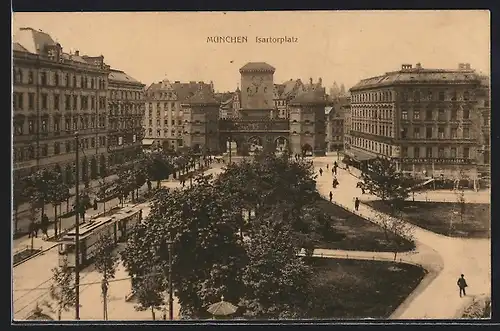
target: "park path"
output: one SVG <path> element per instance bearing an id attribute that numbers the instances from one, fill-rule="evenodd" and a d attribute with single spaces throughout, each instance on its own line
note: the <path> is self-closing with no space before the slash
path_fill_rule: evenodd
<path id="1" fill-rule="evenodd" d="M 458 315 L 471 300 L 467 298 L 460 298 L 456 284 L 458 278 L 463 272 L 469 285 L 468 290 L 468 298 L 491 293 L 491 240 L 485 239 L 451 238 L 414 226 L 414 235 L 416 246 L 413 256 L 421 261 L 421 265 L 429 271 L 428 275 L 412 294 L 395 312 L 391 317 L 397 319 L 451 319 L 459 317 Z M 340 168 L 337 175 L 339 183 L 336 189 L 332 189 L 332 176 L 331 171 L 327 171 L 317 178 L 318 190 L 322 196 L 327 197 L 332 190 L 334 203 L 371 221 L 377 223 L 375 219 L 377 212 L 366 205 L 361 204 L 358 212 L 353 211 L 354 198 L 361 195 L 360 189 L 356 188 L 359 178 Z M 321 168 L 325 171 L 327 162 L 331 165 L 336 158 L 328 157 L 313 158 L 316 171 Z"/>

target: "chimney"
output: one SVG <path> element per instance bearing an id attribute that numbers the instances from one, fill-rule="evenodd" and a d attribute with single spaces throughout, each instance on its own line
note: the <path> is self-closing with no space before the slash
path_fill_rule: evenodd
<path id="1" fill-rule="evenodd" d="M 75 52 L 75 56 L 79 56 L 80 54 L 79 55 L 79 50 L 76 50 Z"/>
<path id="2" fill-rule="evenodd" d="M 416 64 L 415 68 L 418 69 L 422 69 L 422 66 L 420 62 Z"/>
<path id="3" fill-rule="evenodd" d="M 459 63 L 458 66 L 459 71 L 460 70 L 464 70 L 465 68 L 465 67 L 464 63 Z"/>
<path id="4" fill-rule="evenodd" d="M 467 70 L 471 70 L 471 68 L 470 63 L 465 63 L 465 69 Z"/>

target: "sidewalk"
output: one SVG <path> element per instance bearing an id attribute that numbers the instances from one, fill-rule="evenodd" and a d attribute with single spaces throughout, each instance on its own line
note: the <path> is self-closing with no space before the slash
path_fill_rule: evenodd
<path id="1" fill-rule="evenodd" d="M 456 282 L 461 273 L 465 274 L 469 287 L 468 295 L 476 295 L 484 293 L 491 293 L 491 240 L 484 239 L 449 238 L 418 227 L 413 225 L 413 233 L 417 246 L 417 252 L 422 253 L 421 249 L 426 246 L 437 253 L 443 261 L 443 267 L 425 288 L 417 289 L 410 302 L 406 302 L 406 307 L 393 318 L 406 319 L 441 319 L 456 318 L 457 313 L 468 302 L 459 298 Z M 359 180 L 341 168 L 337 176 L 340 185 L 335 189 L 331 189 L 331 173 L 318 177 L 317 182 L 318 190 L 325 198 L 330 190 L 334 191 L 334 202 L 352 211 L 354 197 L 361 195 L 360 189 L 355 186 Z M 366 205 L 361 205 L 358 214 L 374 222 L 377 212 Z M 430 259 L 429 252 L 421 256 L 423 266 Z M 320 162 L 315 162 L 316 171 L 324 165 Z"/>

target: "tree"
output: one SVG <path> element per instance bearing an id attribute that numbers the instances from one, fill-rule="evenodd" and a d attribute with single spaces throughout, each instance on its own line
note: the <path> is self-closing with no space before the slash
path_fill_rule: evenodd
<path id="1" fill-rule="evenodd" d="M 155 320 L 155 309 L 160 309 L 161 306 L 165 304 L 163 295 L 164 287 L 164 278 L 162 270 L 158 265 L 147 270 L 151 271 L 146 275 L 136 279 L 133 285 L 133 290 L 139 304 L 134 307 L 138 310 L 142 311 L 150 309 L 152 314 L 152 319 Z"/>
<path id="2" fill-rule="evenodd" d="M 70 194 L 69 190 L 70 190 L 68 185 L 62 181 L 62 176 L 59 181 L 55 182 L 52 190 L 49 199 L 52 204 L 54 208 L 54 226 L 55 236 L 59 235 L 58 234 L 58 220 L 57 207 L 61 205 L 65 201 L 69 198 Z M 59 225 L 59 231 L 63 231 L 60 223 Z"/>
<path id="3" fill-rule="evenodd" d="M 106 181 L 106 178 L 101 178 L 103 179 L 99 179 L 97 193 L 96 191 L 96 196 L 101 202 L 102 200 L 104 212 L 106 212 L 106 200 L 109 196 L 113 183 L 109 182 Z"/>
<path id="4" fill-rule="evenodd" d="M 67 260 L 65 260 L 64 264 L 57 268 L 53 268 L 52 283 L 50 287 L 49 292 L 51 299 L 55 301 L 58 316 L 58 320 L 61 320 L 62 311 L 69 311 L 70 308 L 75 306 L 76 298 L 76 293 L 74 275 L 75 275 L 72 269 L 68 267 Z"/>
<path id="5" fill-rule="evenodd" d="M 45 207 L 46 203 L 50 203 L 52 198 L 57 194 L 56 192 L 60 187 L 60 183 L 62 182 L 60 174 L 52 170 L 46 169 L 42 169 L 33 173 L 29 176 L 25 178 L 25 184 L 26 194 L 29 198 L 29 200 L 33 207 L 41 209 L 41 216 L 45 215 Z"/>
<path id="6" fill-rule="evenodd" d="M 109 233 L 105 233 L 99 237 L 96 244 L 95 253 L 95 259 L 94 264 L 96 269 L 102 276 L 102 280 L 101 285 L 103 300 L 103 315 L 105 321 L 108 317 L 107 310 L 107 299 L 109 284 L 109 280 L 115 278 L 116 269 L 118 261 L 118 257 L 113 253 L 115 246 L 114 242 L 111 237 Z"/>
<path id="7" fill-rule="evenodd" d="M 398 252 L 405 243 L 405 241 L 413 242 L 414 238 L 413 236 L 414 228 L 411 224 L 405 221 L 404 220 L 399 212 L 396 212 L 396 214 L 391 216 L 386 214 L 380 213 L 376 215 L 376 219 L 383 229 L 386 240 L 390 244 L 393 249 L 394 256 L 394 260 L 396 260 Z"/>
<path id="8" fill-rule="evenodd" d="M 245 315 L 252 318 L 276 319 L 297 318 L 305 317 L 308 305 L 307 299 L 309 288 L 308 284 L 312 275 L 310 267 L 305 264 L 303 258 L 297 256 L 296 247 L 288 240 L 292 236 L 291 229 L 285 222 L 277 223 L 275 219 L 271 219 L 273 215 L 265 215 L 259 230 L 254 233 L 250 239 L 246 241 L 246 249 L 249 261 L 243 272 L 243 279 L 246 289 L 245 295 L 239 303 L 246 308 Z"/>
<path id="9" fill-rule="evenodd" d="M 381 158 L 376 158 L 371 163 L 369 167 L 362 172 L 362 179 L 365 190 L 378 197 L 383 201 L 403 201 L 410 195 L 410 183 L 399 170 L 398 172 L 395 164 L 392 160 Z"/>

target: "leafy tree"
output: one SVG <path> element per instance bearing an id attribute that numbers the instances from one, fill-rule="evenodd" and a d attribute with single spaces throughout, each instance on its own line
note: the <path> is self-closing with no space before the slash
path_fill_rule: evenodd
<path id="1" fill-rule="evenodd" d="M 97 271 L 101 274 L 102 278 L 102 283 L 103 308 L 103 312 L 104 320 L 107 320 L 108 315 L 107 312 L 107 299 L 109 284 L 109 279 L 114 279 L 117 265 L 118 261 L 118 257 L 113 253 L 115 246 L 114 242 L 109 233 L 105 233 L 99 237 L 96 244 L 95 253 L 95 259 L 94 264 Z"/>
<path id="2" fill-rule="evenodd" d="M 363 170 L 362 175 L 362 179 L 365 190 L 378 197 L 383 201 L 390 201 L 395 206 L 397 205 L 393 202 L 403 201 L 410 195 L 410 182 L 405 178 L 404 174 L 397 170 L 396 165 L 393 161 L 383 158 L 377 158 L 372 161 L 368 169 Z"/>
<path id="3" fill-rule="evenodd" d="M 50 201 L 54 208 L 54 227 L 55 235 L 58 236 L 58 218 L 57 207 L 60 207 L 62 203 L 68 199 L 70 195 L 70 189 L 68 185 L 62 181 L 62 177 L 61 180 L 55 183 L 55 187 L 51 191 Z M 61 225 L 59 223 L 59 231 L 62 231 Z"/>
<path id="4" fill-rule="evenodd" d="M 246 243 L 246 250 L 248 254 L 249 262 L 244 269 L 243 278 L 246 288 L 246 292 L 239 304 L 246 308 L 245 315 L 252 318 L 279 319 L 304 317 L 307 310 L 308 284 L 312 274 L 310 267 L 306 265 L 302 258 L 297 256 L 296 247 L 288 240 L 292 236 L 291 229 L 285 222 L 277 223 L 273 215 L 265 215 L 265 220 L 261 222 L 261 226 Z"/>
<path id="5" fill-rule="evenodd" d="M 165 304 L 163 295 L 164 287 L 164 277 L 161 269 L 158 265 L 147 270 L 151 271 L 146 276 L 137 278 L 133 285 L 133 290 L 139 304 L 134 307 L 140 311 L 144 311 L 150 309 L 152 314 L 152 319 L 155 320 L 155 309 L 159 309 Z"/>
<path id="6" fill-rule="evenodd" d="M 110 194 L 110 191 L 113 185 L 113 183 L 106 181 L 106 178 L 101 178 L 103 179 L 99 179 L 96 195 L 97 198 L 102 201 L 103 205 L 104 212 L 106 212 L 106 200 Z"/>
<path id="7" fill-rule="evenodd" d="M 414 227 L 403 219 L 401 214 L 398 210 L 395 215 L 390 215 L 381 213 L 377 214 L 376 219 L 383 229 L 386 240 L 390 244 L 393 249 L 394 256 L 394 260 L 396 260 L 398 251 L 402 248 L 407 241 L 414 242 L 413 231 L 414 233 Z"/>
<path id="8" fill-rule="evenodd" d="M 35 208 L 41 208 L 41 215 L 45 214 L 45 205 L 51 202 L 52 197 L 58 193 L 55 193 L 59 188 L 62 181 L 60 174 L 52 170 L 46 169 L 42 169 L 33 173 L 29 176 L 25 178 L 25 182 L 26 196 L 28 196 L 31 203 Z"/>
<path id="9" fill-rule="evenodd" d="M 76 295 L 75 282 L 74 277 L 75 275 L 72 269 L 68 267 L 67 260 L 63 265 L 57 268 L 53 268 L 52 283 L 50 287 L 49 292 L 51 299 L 55 301 L 58 316 L 58 320 L 61 320 L 62 311 L 69 311 L 70 308 L 75 306 L 76 300 Z"/>

